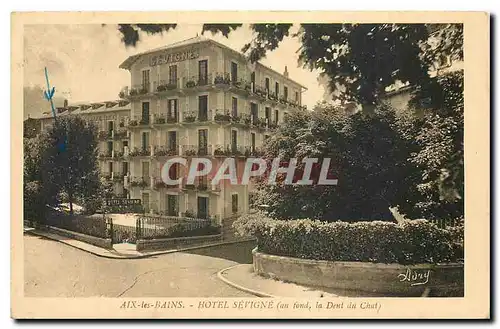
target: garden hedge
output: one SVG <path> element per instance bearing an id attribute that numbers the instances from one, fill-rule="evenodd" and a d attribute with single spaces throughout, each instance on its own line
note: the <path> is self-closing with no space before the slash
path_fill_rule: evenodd
<path id="1" fill-rule="evenodd" d="M 398 223 L 377 221 L 348 223 L 339 221 L 335 222 L 324 222 L 307 219 L 285 221 L 272 219 L 260 213 L 243 216 L 233 224 L 238 233 L 242 235 L 250 235 L 257 238 L 259 251 L 267 254 L 317 260 L 340 261 L 353 261 L 408 264 L 457 262 L 463 260 L 463 226 L 446 229 L 441 229 L 436 225 L 425 220 L 414 220 Z"/>

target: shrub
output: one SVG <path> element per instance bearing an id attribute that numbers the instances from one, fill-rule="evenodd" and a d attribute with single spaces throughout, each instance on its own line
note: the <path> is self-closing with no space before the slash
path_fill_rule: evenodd
<path id="1" fill-rule="evenodd" d="M 463 258 L 463 230 L 454 227 L 454 230 L 440 229 L 436 225 L 425 220 L 415 220 L 398 223 L 378 221 L 349 223 L 339 221 L 331 223 L 304 219 L 285 221 L 271 219 L 260 213 L 243 216 L 233 224 L 239 234 L 245 236 L 253 236 L 257 238 L 259 251 L 275 255 L 319 260 L 338 261 L 354 261 L 409 264 L 428 263 L 455 262 Z"/>

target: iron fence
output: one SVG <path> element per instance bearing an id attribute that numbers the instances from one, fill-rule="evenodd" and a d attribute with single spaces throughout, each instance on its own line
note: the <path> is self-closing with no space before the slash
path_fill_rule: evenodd
<path id="1" fill-rule="evenodd" d="M 55 227 L 96 237 L 103 238 L 109 238 L 112 231 L 112 220 L 100 214 L 90 215 L 73 215 L 53 212 L 49 214 L 46 219 L 46 224 Z"/>
<path id="2" fill-rule="evenodd" d="M 211 219 L 205 219 L 169 216 L 146 216 L 139 216 L 136 221 L 136 237 L 142 239 L 168 238 L 188 236 L 207 235 L 220 233 L 220 228 L 213 225 Z"/>

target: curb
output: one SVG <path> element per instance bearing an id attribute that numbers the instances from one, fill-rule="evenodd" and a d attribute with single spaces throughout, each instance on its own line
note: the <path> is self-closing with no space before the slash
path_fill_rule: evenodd
<path id="1" fill-rule="evenodd" d="M 248 239 L 235 241 L 221 242 L 210 244 L 205 245 L 188 247 L 179 249 L 174 249 L 162 251 L 154 252 L 146 254 L 138 255 L 132 255 L 122 254 L 117 252 L 113 252 L 109 251 L 110 255 L 99 253 L 85 249 L 59 239 L 44 235 L 40 233 L 33 230 L 25 230 L 24 233 L 34 235 L 41 236 L 48 239 L 59 242 L 72 247 L 99 257 L 110 259 L 142 259 L 160 255 L 168 254 L 206 248 L 224 245 L 234 244 L 244 242 L 252 241 L 255 239 Z"/>
<path id="2" fill-rule="evenodd" d="M 231 286 L 241 291 L 243 291 L 254 295 L 260 297 L 273 298 L 277 298 L 276 296 L 259 291 L 244 287 L 233 282 L 229 280 L 223 276 L 223 272 L 230 270 L 236 267 L 240 266 L 249 265 L 247 264 L 238 264 L 221 270 L 217 273 L 217 277 L 222 281 L 230 286 Z"/>

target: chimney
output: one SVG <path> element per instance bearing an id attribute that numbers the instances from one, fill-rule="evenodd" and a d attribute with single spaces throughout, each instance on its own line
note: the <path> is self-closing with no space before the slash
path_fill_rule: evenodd
<path id="1" fill-rule="evenodd" d="M 288 78 L 289 76 L 288 69 L 287 71 L 287 66 L 285 66 L 285 70 L 283 74 L 284 76 Z"/>

